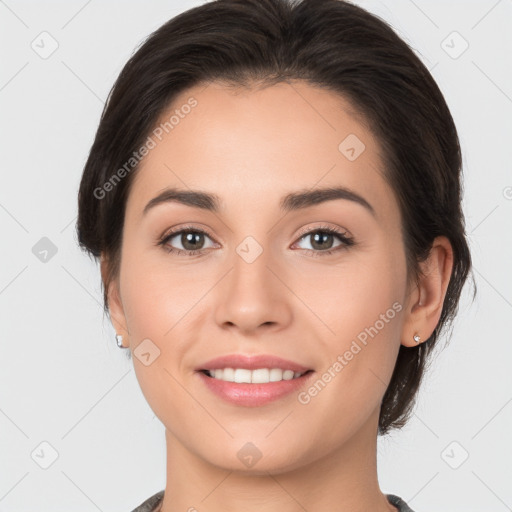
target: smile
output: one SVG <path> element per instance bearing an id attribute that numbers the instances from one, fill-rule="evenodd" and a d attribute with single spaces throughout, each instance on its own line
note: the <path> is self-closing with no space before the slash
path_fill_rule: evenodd
<path id="1" fill-rule="evenodd" d="M 295 372 L 291 370 L 285 370 L 278 368 L 260 368 L 251 370 L 240 368 L 222 368 L 224 369 L 203 370 L 207 375 L 215 379 L 221 380 L 226 382 L 263 384 L 272 382 L 276 382 L 295 379 L 300 377 L 307 372 Z"/>
<path id="2" fill-rule="evenodd" d="M 252 370 L 240 368 L 224 368 L 211 370 L 203 370 L 195 372 L 205 386 L 213 395 L 233 405 L 249 407 L 259 407 L 299 392 L 314 373 L 313 370 L 298 372 L 276 368 L 259 368 Z"/>

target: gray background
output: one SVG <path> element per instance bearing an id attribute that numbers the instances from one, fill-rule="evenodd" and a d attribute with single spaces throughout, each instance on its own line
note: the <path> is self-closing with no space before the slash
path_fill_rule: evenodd
<path id="1" fill-rule="evenodd" d="M 0 226 L 2 237 L 0 268 L 0 511 L 128 511 L 165 486 L 165 447 L 163 427 L 144 400 L 130 363 L 115 344 L 113 327 L 102 317 L 99 267 L 78 249 L 74 229 L 77 187 L 107 93 L 130 54 L 147 35 L 173 16 L 201 1 L 85 1 L 49 2 L 0 0 L 0 127 L 1 153 Z M 382 491 L 401 495 L 416 512 L 512 511 L 511 463 L 512 402 L 510 319 L 512 315 L 512 188 L 511 149 L 512 85 L 510 68 L 512 1 L 395 1 L 355 2 L 387 20 L 414 49 L 432 72 L 448 102 L 457 125 L 464 155 L 465 189 L 464 205 L 479 297 L 472 305 L 467 285 L 451 342 L 439 354 L 424 383 L 414 417 L 405 429 L 379 441 L 379 475 Z M 41 253 L 49 244 L 47 237 L 58 252 Z"/>

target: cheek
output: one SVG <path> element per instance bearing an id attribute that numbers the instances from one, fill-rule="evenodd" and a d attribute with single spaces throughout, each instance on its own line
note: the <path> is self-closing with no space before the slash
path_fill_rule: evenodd
<path id="1" fill-rule="evenodd" d="M 125 256 L 121 273 L 123 305 L 131 337 L 135 338 L 136 343 L 145 338 L 151 338 L 158 344 L 162 344 L 173 336 L 174 332 L 181 330 L 188 321 L 188 316 L 205 292 L 205 282 L 198 277 L 192 266 L 185 265 L 180 268 L 165 263 L 165 255 L 138 256 L 135 251 Z"/>
<path id="2" fill-rule="evenodd" d="M 202 310 L 202 304 L 197 302 L 205 292 L 200 280 L 194 279 L 194 275 L 187 276 L 186 272 L 171 271 L 170 267 L 133 250 L 124 255 L 121 271 L 121 287 L 124 311 L 129 332 L 134 368 L 141 390 L 152 410 L 167 425 L 172 424 L 172 418 L 180 417 L 184 410 L 190 407 L 190 398 L 177 381 L 182 381 L 181 365 L 189 347 L 190 337 L 186 334 L 192 330 L 191 320 Z M 151 361 L 146 365 L 141 353 L 146 351 L 147 346 Z M 141 349 L 137 349 L 140 343 Z"/>
<path id="3" fill-rule="evenodd" d="M 322 354 L 323 365 L 318 374 L 318 382 L 305 392 L 304 400 L 312 400 L 305 408 L 318 421 L 344 426 L 346 436 L 357 431 L 366 420 L 378 410 L 392 373 L 400 344 L 401 316 L 402 307 L 400 289 L 403 284 L 400 259 L 389 256 L 373 261 L 361 259 L 334 275 L 316 279 L 317 285 L 324 284 L 322 294 L 316 286 L 317 293 L 307 295 L 322 320 L 329 327 L 329 331 L 321 325 L 318 332 L 325 332 L 319 342 L 318 352 Z M 308 280 L 310 287 L 316 280 Z"/>
<path id="4" fill-rule="evenodd" d="M 399 348 L 404 306 L 401 302 L 405 285 L 405 258 L 399 250 L 391 250 L 382 245 L 380 250 L 373 249 L 365 253 L 361 252 L 346 260 L 345 264 L 326 273 L 319 270 L 317 274 L 310 274 L 303 283 L 302 295 L 310 308 L 322 322 L 315 322 L 321 335 L 322 351 L 328 358 L 324 361 L 326 369 L 338 360 L 338 356 L 342 356 L 343 370 L 336 374 L 341 376 L 336 379 L 340 387 L 349 392 L 347 396 L 357 396 L 364 392 L 377 395 L 385 390 L 381 381 L 385 382 L 390 378 Z"/>
<path id="5" fill-rule="evenodd" d="M 327 269 L 318 267 L 301 273 L 294 286 L 298 296 L 302 297 L 310 310 L 321 322 L 325 327 L 326 339 L 330 338 L 339 342 L 346 341 L 355 337 L 366 328 L 378 322 L 382 315 L 395 320 L 398 306 L 393 309 L 393 305 L 402 299 L 405 282 L 405 271 L 404 262 L 400 260 L 400 256 L 394 253 L 380 253 L 358 254 L 350 257 L 341 265 Z M 386 322 L 385 330 L 389 331 L 390 322 Z"/>

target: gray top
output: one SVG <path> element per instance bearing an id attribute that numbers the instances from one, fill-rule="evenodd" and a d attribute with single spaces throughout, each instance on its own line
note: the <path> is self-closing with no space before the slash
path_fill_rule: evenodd
<path id="1" fill-rule="evenodd" d="M 140 505 L 131 512 L 160 512 L 164 494 L 164 489 L 149 498 Z M 392 494 L 387 494 L 388 501 L 393 505 L 398 508 L 398 512 L 414 512 L 407 504 L 407 503 L 397 496 Z"/>

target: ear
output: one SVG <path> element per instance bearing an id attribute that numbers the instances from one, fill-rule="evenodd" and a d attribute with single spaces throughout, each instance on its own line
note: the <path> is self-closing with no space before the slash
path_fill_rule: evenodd
<path id="1" fill-rule="evenodd" d="M 453 266 L 453 249 L 447 237 L 439 236 L 434 239 L 428 258 L 420 264 L 421 274 L 418 279 L 418 283 L 411 286 L 402 332 L 402 345 L 410 347 L 415 346 L 429 338 L 438 324 L 442 311 L 443 305 Z M 419 343 L 414 340 L 414 335 L 420 336 Z"/>
<path id="2" fill-rule="evenodd" d="M 107 298 L 110 318 L 113 326 L 117 334 L 123 336 L 123 344 L 125 347 L 129 346 L 129 332 L 128 332 L 126 319 L 121 299 L 119 282 L 116 276 L 109 281 L 107 293 Z M 100 260 L 101 276 L 105 287 L 108 277 L 108 261 L 104 254 L 102 254 Z"/>

